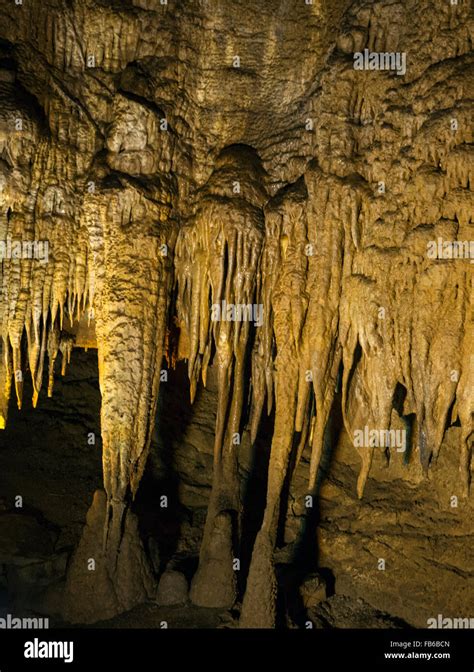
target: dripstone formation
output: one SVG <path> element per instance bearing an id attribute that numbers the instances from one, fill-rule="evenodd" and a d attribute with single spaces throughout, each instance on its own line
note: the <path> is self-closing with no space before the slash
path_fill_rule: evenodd
<path id="1" fill-rule="evenodd" d="M 189 597 L 196 606 L 228 608 L 241 601 L 241 627 L 275 627 L 278 558 L 289 539 L 296 548 L 311 528 L 319 537 L 320 562 L 331 564 L 331 546 L 339 547 L 340 586 L 357 581 L 357 552 L 344 531 L 352 533 L 351 511 L 396 486 L 409 510 L 417 491 L 442 494 L 433 508 L 449 510 L 451 494 L 459 502 L 458 529 L 465 551 L 453 585 L 461 614 L 473 596 L 471 461 L 473 433 L 473 209 L 472 94 L 474 90 L 473 21 L 469 2 L 445 0 L 237 0 L 48 0 L 0 0 L 0 195 L 1 295 L 0 425 L 5 429 L 11 396 L 21 408 L 25 377 L 31 377 L 34 407 L 53 394 L 54 376 L 65 372 L 75 347 L 97 348 L 101 404 L 103 490 L 95 492 L 80 541 L 68 565 L 62 616 L 69 621 L 90 623 L 122 613 L 156 595 L 156 579 L 133 506 L 148 459 L 156 418 L 164 425 L 157 398 L 169 394 L 167 372 L 186 362 L 191 402 L 212 377 L 216 400 L 206 519 Z M 242 451 L 259 442 L 268 445 L 265 502 L 250 549 L 242 531 L 247 515 Z M 344 454 L 339 465 L 356 464 L 358 479 L 347 488 L 343 466 L 336 485 L 322 484 L 331 456 Z M 393 523 L 409 538 L 417 526 L 394 511 Z M 328 515 L 316 533 L 311 526 L 319 498 Z M 420 519 L 419 539 L 435 534 L 436 524 Z M 378 536 L 376 505 L 364 534 Z M 428 564 L 453 566 L 438 549 Z M 245 578 L 238 575 L 240 555 L 249 555 Z M 330 487 L 343 487 L 345 496 L 334 497 Z M 306 560 L 317 569 L 316 552 Z"/>

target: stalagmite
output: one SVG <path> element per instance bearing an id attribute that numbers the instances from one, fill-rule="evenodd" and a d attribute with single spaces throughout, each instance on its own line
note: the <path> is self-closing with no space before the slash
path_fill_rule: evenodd
<path id="1" fill-rule="evenodd" d="M 426 470 L 438 453 L 445 431 L 448 412 L 456 396 L 461 394 L 469 375 L 464 375 L 462 388 L 458 385 L 460 370 L 466 367 L 459 360 L 467 294 L 462 266 L 458 263 L 435 269 L 426 254 L 428 241 L 437 235 L 436 230 L 422 237 L 416 229 L 425 221 L 429 198 L 433 223 L 443 217 L 443 195 L 432 198 L 429 187 L 430 174 L 421 168 L 414 176 L 408 170 L 405 177 L 410 198 L 410 181 L 421 178 L 423 186 L 417 186 L 417 197 L 424 205 L 413 213 L 409 225 L 394 217 L 390 191 L 379 197 L 370 193 L 365 176 L 367 168 L 352 157 L 353 141 L 347 143 L 331 138 L 329 147 L 325 147 L 327 134 L 324 114 L 319 125 L 321 170 L 308 171 L 305 177 L 308 193 L 307 213 L 315 209 L 316 217 L 308 217 L 306 238 L 314 242 L 315 256 L 309 256 L 306 283 L 310 289 L 302 345 L 287 356 L 290 362 L 300 361 L 301 371 L 310 371 L 314 389 L 316 409 L 312 438 L 309 491 L 314 492 L 323 446 L 324 434 L 333 398 L 342 350 L 342 410 L 346 432 L 351 438 L 358 428 L 389 429 L 397 383 L 407 388 L 404 414 L 416 413 L 418 421 L 418 445 L 412 446 Z M 255 543 L 240 624 L 245 627 L 273 627 L 275 623 L 275 586 L 272 565 L 278 499 L 292 446 L 293 433 L 302 430 L 302 413 L 306 406 L 306 391 L 301 395 L 298 413 L 293 405 L 298 389 L 290 386 L 299 374 L 287 363 L 286 368 L 290 373 L 285 387 L 281 383 L 284 411 L 278 411 L 278 397 L 264 521 Z M 461 457 L 465 483 L 470 471 L 469 437 L 472 433 L 473 400 L 465 394 Z M 376 447 L 368 445 L 359 447 L 361 468 L 357 484 L 357 495 L 362 498 Z M 295 337 L 295 314 L 292 299 L 288 298 L 291 311 L 282 306 L 274 307 L 275 294 L 270 297 L 273 313 L 287 314 L 286 337 Z M 321 110 L 337 109 L 338 119 L 344 118 L 344 99 L 334 100 L 329 82 L 321 99 Z M 291 239 L 286 233 L 277 272 L 283 274 Z M 403 190 L 398 187 L 392 191 L 399 211 L 403 213 Z M 304 293 L 287 282 L 286 293 L 300 300 Z M 272 249 L 274 231 L 268 226 L 264 249 Z M 288 343 L 278 345 L 278 331 L 274 328 L 278 361 Z M 381 227 L 385 215 L 393 228 L 383 234 Z M 435 305 L 429 295 L 434 281 L 437 288 Z M 260 408 L 263 389 L 261 381 L 256 402 Z M 452 134 L 448 141 L 448 149 L 456 151 Z M 462 238 L 455 229 L 446 238 Z M 265 356 L 257 352 L 255 362 L 263 362 Z M 281 415 L 285 418 L 285 429 L 278 426 Z M 407 349 L 418 354 L 407 359 Z M 341 139 L 348 135 L 341 128 Z M 455 141 L 463 142 L 462 136 L 456 136 Z M 346 75 L 353 80 L 353 72 Z"/>
<path id="2" fill-rule="evenodd" d="M 276 582 L 272 559 L 276 538 L 281 492 L 285 480 L 290 455 L 294 442 L 294 431 L 297 409 L 298 379 L 298 359 L 302 324 L 305 314 L 305 286 L 307 262 L 304 252 L 306 240 L 306 224 L 304 212 L 304 185 L 296 187 L 286 199 L 277 200 L 272 209 L 268 208 L 265 213 L 266 229 L 276 241 L 286 236 L 287 244 L 282 256 L 282 247 L 276 246 L 270 241 L 269 253 L 264 257 L 264 264 L 268 264 L 263 271 L 263 276 L 268 279 L 271 273 L 276 271 L 269 304 L 266 304 L 274 331 L 277 353 L 275 361 L 275 422 L 268 473 L 267 499 L 263 522 L 255 542 L 240 623 L 242 627 L 273 627 L 275 623 Z"/>
<path id="3" fill-rule="evenodd" d="M 219 10 L 193 0 L 172 6 L 150 0 L 71 2 L 2 4 L 0 18 L 0 429 L 6 429 L 9 404 L 35 407 L 53 395 L 56 376 L 64 375 L 77 347 L 97 348 L 100 391 L 103 485 L 93 496 L 82 537 L 69 563 L 62 615 L 71 622 L 90 622 L 114 616 L 154 596 L 155 578 L 141 540 L 134 504 L 146 466 L 156 419 L 161 369 L 185 361 L 192 404 L 210 379 L 217 381 L 211 488 L 200 548 L 198 568 L 191 581 L 190 600 L 197 606 L 229 608 L 242 599 L 240 627 L 274 627 L 277 623 L 275 554 L 287 507 L 286 494 L 303 472 L 307 497 L 318 498 L 328 456 L 348 442 L 356 465 L 349 500 L 357 512 L 374 494 L 374 472 L 381 456 L 401 480 L 413 465 L 429 485 L 442 467 L 448 433 L 458 441 L 459 485 L 465 498 L 472 497 L 473 394 L 472 233 L 472 128 L 470 91 L 474 80 L 468 3 L 329 1 L 281 4 L 277 13 L 270 3 L 223 2 Z M 245 453 L 263 445 L 269 448 L 265 505 L 254 514 L 257 531 L 253 549 L 245 547 L 243 494 L 254 474 L 244 473 Z M 315 511 L 302 511 L 295 547 L 310 527 Z M 248 576 L 236 577 L 242 556 L 252 556 Z M 389 442 L 400 431 L 401 445 Z M 298 494 L 293 508 L 304 510 Z M 329 435 L 335 420 L 339 436 Z"/>
<path id="4" fill-rule="evenodd" d="M 239 532 L 241 510 L 238 475 L 237 453 L 241 440 L 246 368 L 249 358 L 250 331 L 260 326 L 255 318 L 258 311 L 256 291 L 262 236 L 262 214 L 259 207 L 264 202 L 263 172 L 258 158 L 246 148 L 237 147 L 226 150 L 203 192 L 195 221 L 181 232 L 177 247 L 178 321 L 182 326 L 185 339 L 189 341 L 188 368 L 193 399 L 201 367 L 204 381 L 212 344 L 215 343 L 218 374 L 218 402 L 214 448 L 213 483 L 200 555 L 199 568 L 194 578 L 190 595 L 195 604 L 211 607 L 231 607 L 237 596 L 233 560 L 238 549 L 233 547 L 233 540 Z M 235 197 L 229 188 L 232 184 L 239 185 Z M 232 319 L 231 315 L 240 315 L 240 319 Z"/>
<path id="5" fill-rule="evenodd" d="M 69 569 L 65 601 L 65 614 L 70 620 L 85 622 L 107 617 L 132 607 L 153 594 L 154 581 L 138 532 L 138 525 L 131 507 L 146 464 L 156 408 L 171 286 L 171 256 L 174 244 L 173 226 L 168 222 L 170 192 L 163 187 L 158 201 L 148 201 L 146 195 L 128 184 L 122 189 L 99 189 L 95 193 L 84 200 L 83 217 L 89 232 L 95 281 L 95 298 L 94 311 L 99 361 L 99 379 L 102 398 L 101 427 L 103 446 L 103 468 L 105 495 L 96 493 L 88 518 L 88 525 Z M 97 574 L 88 572 L 87 559 L 93 557 L 100 566 Z M 78 586 L 88 599 L 77 599 Z"/>

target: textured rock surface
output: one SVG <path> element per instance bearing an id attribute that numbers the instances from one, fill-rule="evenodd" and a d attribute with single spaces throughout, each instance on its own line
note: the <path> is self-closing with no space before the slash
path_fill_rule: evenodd
<path id="1" fill-rule="evenodd" d="M 86 523 L 80 542 L 70 562 L 65 590 L 63 612 L 66 619 L 72 622 L 88 623 L 106 619 L 116 614 L 128 610 L 152 597 L 155 587 L 154 579 L 148 565 L 138 534 L 136 518 L 132 512 L 127 512 L 120 541 L 120 548 L 114 567 L 110 565 L 102 544 L 103 532 L 106 527 L 107 503 L 104 491 L 95 491 L 92 504 L 87 514 Z"/>
<path id="2" fill-rule="evenodd" d="M 89 620 L 103 608 L 109 617 L 149 594 L 151 572 L 131 508 L 147 463 L 154 427 L 162 368 L 186 359 L 192 402 L 213 365 L 216 377 L 212 462 L 199 451 L 212 485 L 191 597 L 208 606 L 231 606 L 241 589 L 233 565 L 255 540 L 240 617 L 242 626 L 274 627 L 277 583 L 273 558 L 288 487 L 300 489 L 294 504 L 301 520 L 305 494 L 321 498 L 320 561 L 333 565 L 337 582 L 387 596 L 403 619 L 422 601 L 422 577 L 427 568 L 453 580 L 452 608 L 473 592 L 472 557 L 464 542 L 469 533 L 473 395 L 472 267 L 469 258 L 433 258 L 428 251 L 438 240 L 468 242 L 472 239 L 472 19 L 468 1 L 452 5 L 446 0 L 273 2 L 184 2 L 83 0 L 15 3 L 0 3 L 0 242 L 48 242 L 41 259 L 4 258 L 1 279 L 0 423 L 4 427 L 12 389 L 21 408 L 25 375 L 31 376 L 33 405 L 41 402 L 47 361 L 48 395 L 52 395 L 55 363 L 61 352 L 63 374 L 74 344 L 74 321 L 89 322 L 89 338 L 98 348 L 105 503 L 94 502 L 77 557 L 101 556 L 102 570 L 93 574 L 84 604 L 74 598 L 75 620 Z M 249 514 L 242 464 L 262 429 L 264 408 L 272 419 L 265 508 L 251 523 L 252 534 L 243 534 Z M 395 447 L 355 444 L 337 460 L 342 475 L 318 490 L 327 455 L 338 443 L 328 432 L 338 411 L 348 444 L 359 430 L 405 430 L 407 435 L 403 470 Z M 354 69 L 353 53 L 365 50 L 406 54 L 406 72 Z M 261 307 L 261 320 L 213 319 L 212 304 Z M 417 531 L 408 559 L 418 570 L 387 589 L 390 566 L 397 572 L 412 529 Z M 377 521 L 377 501 L 397 489 L 399 519 Z M 451 521 L 451 496 L 459 498 L 456 542 L 444 545 L 442 527 Z M 351 544 L 354 506 L 373 544 Z M 392 552 L 384 571 L 370 573 L 380 544 Z M 307 507 L 301 538 L 311 537 L 316 515 Z M 67 590 L 76 595 L 80 581 L 73 562 Z M 415 493 L 423 492 L 423 514 L 408 505 Z M 391 458 L 387 476 L 379 476 L 380 460 Z M 426 522 L 425 510 L 438 512 Z M 340 553 L 330 551 L 336 537 Z"/>
<path id="3" fill-rule="evenodd" d="M 383 459 L 376 459 L 367 482 L 367 497 L 358 501 L 355 489 L 359 461 L 345 434 L 341 436 L 338 447 L 327 456 L 319 506 L 318 550 L 311 527 L 310 551 L 303 554 L 304 565 L 291 576 L 292 568 L 301 567 L 302 557 L 298 541 L 306 516 L 305 500 L 310 456 L 306 450 L 292 479 L 285 530 L 274 558 L 280 570 L 280 585 L 288 604 L 298 606 L 299 583 L 306 575 L 305 566 L 318 558 L 326 579 L 328 594 L 337 593 L 322 610 L 310 608 L 306 616 L 322 627 L 378 627 L 380 613 L 384 612 L 384 627 L 404 624 L 426 626 L 426 619 L 440 613 L 453 616 L 470 613 L 472 601 L 472 505 L 466 507 L 460 497 L 458 507 L 451 507 L 451 497 L 459 487 L 456 451 L 458 428 L 449 429 L 432 481 L 424 481 L 422 469 L 415 463 L 408 468 L 395 458 L 388 467 Z M 13 445 L 26 445 L 24 430 L 42 414 L 42 443 L 31 446 L 12 459 L 13 451 L 3 444 L 0 457 L 9 470 L 3 469 L 2 487 L 9 503 L 19 491 L 38 510 L 43 510 L 61 532 L 56 550 L 79 539 L 87 500 L 92 493 L 101 466 L 91 458 L 98 448 L 86 445 L 87 427 L 94 427 L 92 418 L 81 415 L 84 404 L 93 409 L 95 388 L 85 376 L 94 374 L 95 358 L 89 354 L 90 365 L 86 368 L 83 355 L 79 352 L 72 361 L 71 378 L 62 379 L 53 398 L 46 403 L 54 411 L 55 423 L 49 422 L 44 407 L 15 414 L 15 421 L 9 425 L 6 433 Z M 212 481 L 213 430 L 217 403 L 217 383 L 214 368 L 209 370 L 207 390 L 199 390 L 194 406 L 180 402 L 187 389 L 185 373 L 180 366 L 162 387 L 161 411 L 167 419 L 166 426 L 158 419 L 161 434 L 153 441 L 145 490 L 169 494 L 171 510 L 155 525 L 148 514 L 143 521 L 151 537 L 147 545 L 153 552 L 158 573 L 161 557 L 182 562 L 198 556 Z M 239 454 L 242 483 L 251 483 L 254 499 L 251 508 L 258 521 L 264 502 L 264 463 L 255 470 L 249 438 L 245 433 Z M 156 627 L 164 616 L 135 608 L 125 620 L 114 621 L 114 625 Z M 208 626 L 200 611 L 170 614 L 169 620 L 173 627 L 191 627 L 194 619 L 204 627 Z M 33 604 L 41 613 L 56 614 L 65 589 L 61 587 L 54 605 L 41 592 Z M 52 489 L 53 480 L 42 465 L 53 459 L 65 489 L 60 493 Z M 7 582 L 11 594 L 18 588 L 10 570 Z M 260 457 L 265 451 L 264 435 L 256 449 Z M 43 579 L 51 582 L 63 576 L 63 570 Z M 59 436 L 68 436 L 67 447 L 56 444 Z M 377 569 L 380 557 L 386 560 L 385 572 Z M 360 608 L 354 606 L 360 596 L 365 604 Z M 246 533 L 255 521 L 246 521 Z M 169 489 L 174 480 L 178 489 Z M 35 544 L 33 551 L 37 556 L 39 547 Z M 244 486 L 243 501 L 248 503 Z M 66 469 L 73 462 L 74 471 Z"/>
<path id="4" fill-rule="evenodd" d="M 188 587 L 186 578 L 182 573 L 171 570 L 167 570 L 161 576 L 156 595 L 156 600 L 157 604 L 163 606 L 178 605 L 182 605 L 186 603 L 188 598 Z"/>
<path id="5" fill-rule="evenodd" d="M 404 626 L 403 622 L 397 620 L 392 618 L 387 614 L 372 608 L 362 599 L 353 600 L 345 596 L 335 596 L 309 612 L 314 627 L 321 628 L 391 628 L 400 628 Z"/>

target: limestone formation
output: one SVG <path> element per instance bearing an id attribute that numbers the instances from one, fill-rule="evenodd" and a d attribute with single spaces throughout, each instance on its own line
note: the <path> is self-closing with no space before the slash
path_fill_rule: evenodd
<path id="1" fill-rule="evenodd" d="M 65 375 L 75 347 L 97 348 L 101 406 L 103 489 L 94 495 L 81 540 L 69 564 L 63 615 L 73 622 L 92 622 L 121 613 L 155 595 L 158 569 L 147 557 L 134 507 L 155 431 L 159 394 L 169 394 L 163 373 L 186 361 L 191 403 L 214 375 L 217 395 L 210 496 L 190 598 L 198 606 L 229 608 L 242 597 L 241 627 L 275 627 L 278 580 L 275 559 L 282 522 L 288 524 L 288 499 L 306 461 L 304 487 L 297 487 L 301 517 L 294 541 L 304 535 L 313 512 L 301 502 L 319 499 L 328 453 L 335 454 L 339 440 L 329 430 L 339 412 L 341 437 L 350 445 L 358 471 L 355 499 L 371 498 L 371 476 L 381 460 L 402 465 L 396 475 L 402 480 L 418 468 L 425 479 L 443 478 L 442 461 L 448 430 L 455 436 L 459 495 L 471 511 L 473 416 L 473 213 L 472 92 L 474 88 L 473 23 L 468 0 L 356 0 L 223 0 L 217 3 L 194 0 L 51 0 L 0 1 L 0 342 L 0 428 L 6 427 L 10 397 L 22 408 L 25 376 L 31 377 L 33 406 L 52 394 L 55 376 Z M 245 547 L 246 495 L 240 460 L 247 444 L 257 444 L 268 415 L 271 419 L 265 505 L 251 550 Z M 321 598 L 306 583 L 301 592 L 309 608 Z M 466 567 L 467 589 L 474 595 L 472 567 Z M 321 545 L 335 533 L 323 522 Z M 317 558 L 310 556 L 307 576 L 315 576 Z M 164 595 L 169 574 L 163 574 L 159 585 Z"/>

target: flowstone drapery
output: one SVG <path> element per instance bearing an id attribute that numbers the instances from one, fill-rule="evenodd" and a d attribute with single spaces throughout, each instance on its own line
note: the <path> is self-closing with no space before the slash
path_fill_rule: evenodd
<path id="1" fill-rule="evenodd" d="M 328 442 L 327 427 L 337 401 L 347 436 L 404 430 L 404 446 L 353 443 L 361 461 L 356 494 L 363 498 L 375 451 L 382 450 L 388 461 L 402 447 L 406 463 L 418 459 L 427 474 L 439 456 L 447 427 L 459 426 L 459 478 L 465 498 L 470 496 L 473 423 L 472 220 L 472 24 L 467 3 L 330 1 L 287 3 L 223 3 L 218 9 L 194 0 L 179 4 L 134 0 L 129 3 L 55 0 L 51 3 L 0 4 L 0 242 L 2 246 L 1 300 L 0 427 L 5 428 L 12 394 L 21 408 L 24 376 L 31 375 L 34 405 L 41 403 L 46 374 L 48 395 L 53 394 L 55 363 L 61 352 L 63 376 L 74 346 L 81 346 L 77 325 L 86 323 L 98 350 L 104 490 L 95 494 L 81 541 L 69 565 L 64 614 L 71 621 L 91 622 L 122 612 L 154 595 L 155 584 L 132 507 L 146 464 L 155 420 L 162 362 L 187 361 L 191 402 L 211 367 L 217 368 L 218 394 L 212 485 L 199 561 L 189 597 L 199 606 L 230 607 L 242 597 L 242 627 L 275 627 L 277 585 L 274 556 L 284 488 L 306 448 L 310 447 L 308 495 L 316 498 L 320 463 Z M 255 542 L 244 595 L 235 571 L 241 551 L 244 508 L 237 457 L 245 431 L 256 441 L 263 414 L 274 414 L 265 509 Z M 354 68 L 355 53 L 384 56 L 367 71 Z M 396 71 L 397 56 L 405 55 L 406 71 Z"/>

